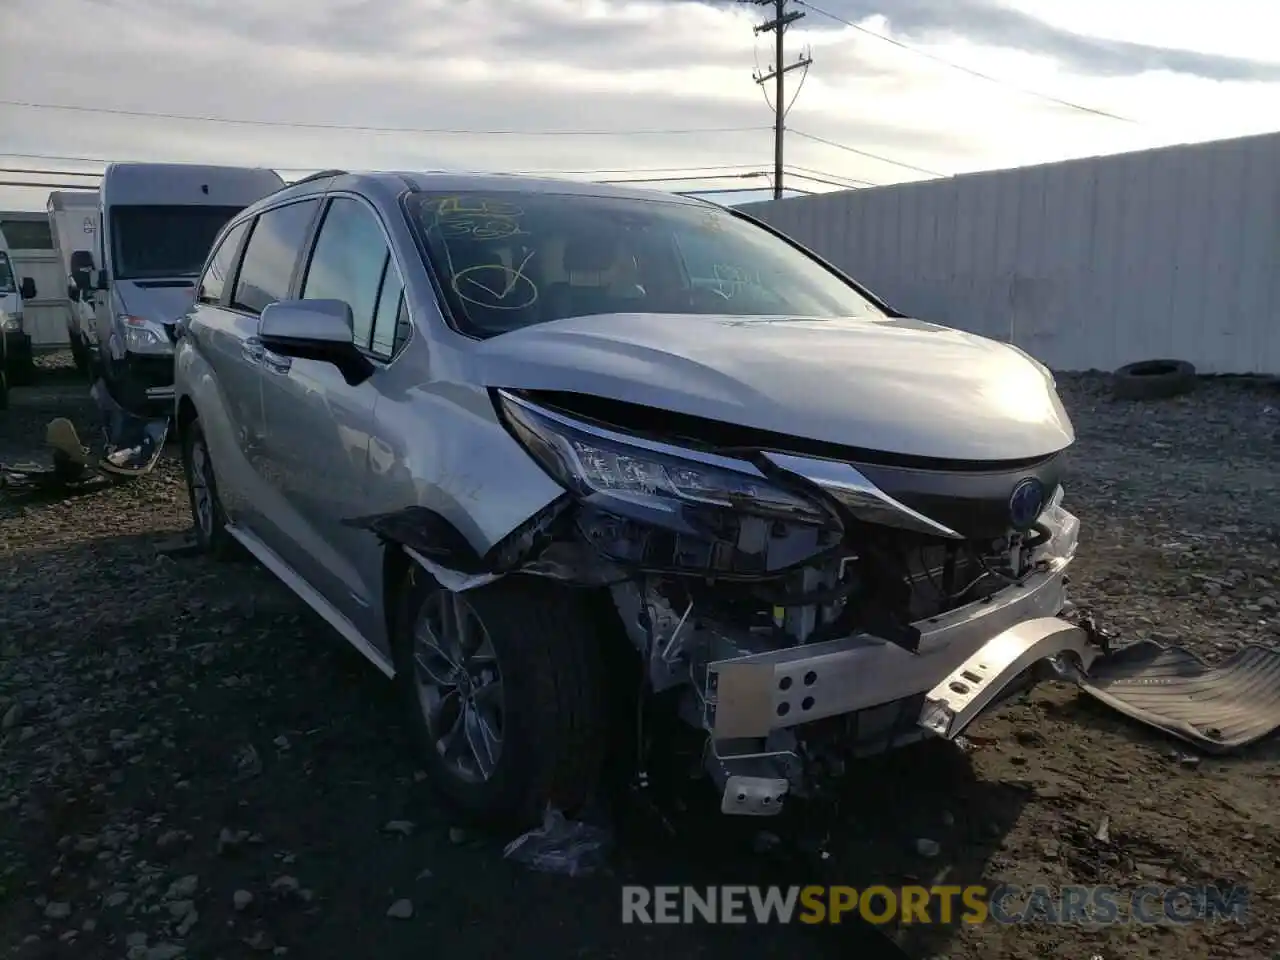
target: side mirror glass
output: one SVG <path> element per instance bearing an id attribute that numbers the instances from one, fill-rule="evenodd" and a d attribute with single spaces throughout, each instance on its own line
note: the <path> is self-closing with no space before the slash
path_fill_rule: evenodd
<path id="1" fill-rule="evenodd" d="M 35 299 L 37 295 L 37 289 L 34 280 L 30 277 L 25 277 L 21 280 L 20 287 L 20 294 L 23 300 L 29 301 Z"/>
<path id="2" fill-rule="evenodd" d="M 338 368 L 349 385 L 361 383 L 372 373 L 373 367 L 368 358 L 354 345 L 352 312 L 348 304 L 338 300 L 311 299 L 307 300 L 279 301 L 269 304 L 262 312 L 259 325 L 259 337 L 264 348 L 281 356 L 329 363 Z"/>

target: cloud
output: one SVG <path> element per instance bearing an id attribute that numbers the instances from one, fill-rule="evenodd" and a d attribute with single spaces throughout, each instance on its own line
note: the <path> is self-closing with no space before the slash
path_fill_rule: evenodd
<path id="1" fill-rule="evenodd" d="M 1131 76 L 1153 71 L 1165 71 L 1216 80 L 1237 81 L 1280 81 L 1280 62 L 1268 61 L 1088 36 L 1062 28 L 997 0 L 826 0 L 817 5 L 830 13 L 858 23 L 873 17 L 882 17 L 896 36 L 929 42 L 960 39 L 979 45 L 1031 51 L 1051 58 L 1079 73 L 1110 77 Z M 823 17 L 815 12 L 814 27 L 822 27 Z"/>
<path id="2" fill-rule="evenodd" d="M 752 73 L 773 63 L 771 38 L 751 33 L 764 9 L 716 0 L 147 0 L 4 0 L 6 29 L 0 33 L 0 96 L 11 100 L 294 123 L 429 129 L 442 132 L 383 132 L 219 123 L 0 106 L 6 151 L 49 156 L 264 164 L 280 168 L 454 168 L 561 171 L 678 172 L 703 177 L 669 187 L 732 187 L 731 175 L 772 169 L 771 115 Z M 883 183 L 918 177 L 907 165 L 952 172 L 1206 137 L 1223 128 L 1252 133 L 1278 88 L 1133 72 L 1134 50 L 1163 50 L 1109 37 L 1093 37 L 988 0 L 815 0 L 820 7 L 850 18 L 889 16 L 887 27 L 933 53 L 1109 110 L 1158 121 L 1138 129 L 1065 109 L 996 84 L 984 83 L 846 28 L 826 29 L 813 10 L 788 37 L 788 59 L 809 48 L 815 60 L 788 120 L 789 127 L 861 150 L 861 154 L 789 136 L 786 161 L 815 175 Z M 0 189 L 0 206 L 43 207 L 43 191 Z M 10 157 L 4 166 L 43 164 L 50 170 L 101 169 L 101 164 Z M 826 190 L 797 170 L 792 185 Z M 547 131 L 615 131 L 606 137 Z M 1184 54 L 1242 63 L 1229 55 Z M 788 74 L 789 96 L 802 77 Z M 701 133 L 634 133 L 679 129 Z"/>

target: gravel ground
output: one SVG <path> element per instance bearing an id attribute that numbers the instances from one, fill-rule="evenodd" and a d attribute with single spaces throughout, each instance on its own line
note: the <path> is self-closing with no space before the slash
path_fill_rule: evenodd
<path id="1" fill-rule="evenodd" d="M 823 860 L 789 857 L 795 823 L 769 823 L 783 839 L 769 854 L 740 822 L 674 820 L 674 840 L 639 816 L 622 819 L 611 880 L 567 879 L 530 872 L 500 857 L 504 837 L 474 836 L 446 822 L 413 769 L 384 681 L 284 588 L 250 562 L 223 564 L 157 551 L 190 525 L 177 459 L 170 456 L 145 480 L 52 498 L 0 500 L 0 952 L 21 957 L 252 957 L 420 957 L 426 951 L 583 958 L 864 956 L 879 936 L 850 925 L 834 928 L 623 927 L 616 883 L 959 882 L 1140 885 L 1150 883 L 1246 884 L 1252 891 L 1247 924 L 1088 928 L 1043 925 L 905 928 L 894 932 L 909 957 L 984 958 L 1274 958 L 1280 929 L 1280 814 L 1273 800 L 1280 777 L 1280 750 L 1270 743 L 1229 759 L 1199 759 L 1066 688 L 1046 686 L 975 727 L 968 751 L 935 744 L 870 763 L 853 773 Z M 1280 643 L 1280 503 L 1273 492 L 1280 392 L 1244 382 L 1205 382 L 1193 397 L 1142 405 L 1111 401 L 1099 376 L 1060 378 L 1080 437 L 1067 495 L 1084 524 L 1073 598 L 1124 634 L 1181 642 L 1213 659 L 1249 642 Z M 68 415 L 91 437 L 94 417 L 83 389 L 62 371 L 47 371 L 37 386 L 15 391 L 12 410 L 0 415 L 0 461 L 40 459 L 44 424 Z"/>

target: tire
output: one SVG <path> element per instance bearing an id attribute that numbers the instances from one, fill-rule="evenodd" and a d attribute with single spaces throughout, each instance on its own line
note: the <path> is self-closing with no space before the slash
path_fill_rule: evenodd
<path id="1" fill-rule="evenodd" d="M 182 460 L 193 524 L 193 534 L 197 547 L 218 559 L 233 557 L 235 541 L 226 530 L 226 517 L 218 495 L 215 473 L 201 425 L 198 420 L 193 420 L 184 428 L 182 436 Z M 201 490 L 207 491 L 207 513 L 203 512 L 197 501 Z"/>
<path id="2" fill-rule="evenodd" d="M 9 407 L 9 399 L 8 376 L 3 364 L 4 363 L 0 363 L 0 410 L 7 410 Z"/>
<path id="3" fill-rule="evenodd" d="M 418 564 L 413 564 L 397 597 L 393 635 L 396 682 L 429 783 L 447 808 L 464 820 L 489 826 L 528 826 L 539 822 L 548 804 L 570 815 L 587 804 L 599 788 L 608 738 L 604 663 L 601 656 L 601 634 L 588 595 L 544 579 L 514 576 L 456 595 L 444 590 Z M 468 778 L 449 763 L 438 747 L 421 694 L 420 669 L 415 659 L 415 631 L 434 619 L 433 610 L 460 597 L 488 638 L 501 681 L 501 723 L 492 724 L 502 742 L 488 778 Z M 480 704 L 485 688 L 477 684 L 474 703 Z"/>
<path id="4" fill-rule="evenodd" d="M 1170 360 L 1149 360 L 1126 365 L 1116 370 L 1113 376 L 1113 392 L 1116 397 L 1129 400 L 1149 400 L 1170 398 L 1190 393 L 1196 386 L 1196 371 L 1194 366 L 1184 361 Z"/>

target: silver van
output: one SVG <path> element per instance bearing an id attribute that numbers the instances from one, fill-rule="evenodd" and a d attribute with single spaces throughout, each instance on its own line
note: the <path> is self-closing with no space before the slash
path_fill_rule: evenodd
<path id="1" fill-rule="evenodd" d="M 87 346 L 114 397 L 125 406 L 137 410 L 157 405 L 167 406 L 173 395 L 173 342 L 170 332 L 173 322 L 192 302 L 195 282 L 216 235 L 231 218 L 249 205 L 283 187 L 285 182 L 272 169 L 182 164 L 114 163 L 108 166 L 99 187 L 100 222 L 91 270 L 82 256 L 74 266 L 73 281 L 82 296 L 93 297 L 95 341 Z"/>

